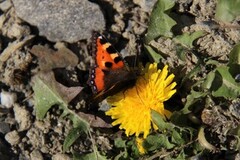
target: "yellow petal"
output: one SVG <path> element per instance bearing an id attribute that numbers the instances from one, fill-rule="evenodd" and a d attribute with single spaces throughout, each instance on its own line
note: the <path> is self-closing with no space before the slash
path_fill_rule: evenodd
<path id="1" fill-rule="evenodd" d="M 136 139 L 137 147 L 139 151 L 140 154 L 145 154 L 146 152 L 146 151 L 143 146 L 143 143 L 144 139 L 142 138 L 137 137 Z"/>
<path id="2" fill-rule="evenodd" d="M 162 70 L 162 71 L 157 69 L 157 63 L 152 64 L 148 64 L 144 70 L 145 73 L 137 79 L 135 86 L 121 92 L 115 95 L 108 98 L 108 102 L 115 106 L 105 113 L 114 119 L 112 125 L 120 125 L 119 128 L 124 129 L 127 136 L 134 135 L 138 136 L 141 135 L 146 138 L 152 130 L 157 128 L 153 123 L 151 117 L 151 109 L 153 109 L 160 114 L 169 118 L 171 116 L 171 112 L 164 109 L 164 105 L 163 102 L 169 99 L 177 90 L 173 88 L 177 85 L 174 81 L 173 83 L 174 75 L 172 74 L 168 76 L 168 68 L 167 64 Z"/>

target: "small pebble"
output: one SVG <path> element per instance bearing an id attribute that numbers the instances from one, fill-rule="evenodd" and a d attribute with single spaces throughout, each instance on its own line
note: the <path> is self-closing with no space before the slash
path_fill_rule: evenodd
<path id="1" fill-rule="evenodd" d="M 134 3 L 138 5 L 144 10 L 150 12 L 152 9 L 154 5 L 157 1 L 158 0 L 133 0 Z"/>
<path id="2" fill-rule="evenodd" d="M 11 0 L 6 0 L 0 3 L 0 9 L 5 12 L 9 9 L 12 5 L 10 1 Z"/>
<path id="3" fill-rule="evenodd" d="M 12 130 L 14 131 L 9 132 L 5 135 L 5 139 L 9 144 L 13 145 L 17 145 L 20 141 L 20 136 L 19 136 L 17 131 L 16 130 Z"/>
<path id="4" fill-rule="evenodd" d="M 19 125 L 19 131 L 23 131 L 29 129 L 31 125 L 32 124 L 30 115 L 29 111 L 28 111 L 25 109 L 21 107 L 17 104 L 15 104 L 13 109 L 14 111 L 15 118 L 17 122 Z"/>
<path id="5" fill-rule="evenodd" d="M 33 150 L 30 155 L 31 159 L 34 160 L 44 160 L 42 153 L 38 150 Z"/>
<path id="6" fill-rule="evenodd" d="M 68 155 L 59 153 L 55 154 L 52 158 L 52 160 L 71 160 L 71 159 Z"/>
<path id="7" fill-rule="evenodd" d="M 14 103 L 16 102 L 17 98 L 16 94 L 11 92 L 2 91 L 0 94 L 0 97 L 2 106 L 4 106 L 6 108 L 12 108 Z"/>
<path id="8" fill-rule="evenodd" d="M 10 132 L 10 128 L 8 123 L 2 122 L 0 122 L 0 133 L 5 134 L 9 132 Z"/>

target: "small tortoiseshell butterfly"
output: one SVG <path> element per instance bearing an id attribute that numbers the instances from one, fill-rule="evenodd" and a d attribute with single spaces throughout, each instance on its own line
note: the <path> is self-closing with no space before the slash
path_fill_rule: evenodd
<path id="1" fill-rule="evenodd" d="M 98 103 L 110 95 L 116 93 L 126 87 L 135 83 L 136 79 L 137 76 L 135 71 L 129 68 L 129 67 L 124 60 L 116 50 L 102 35 L 97 32 L 93 32 L 92 43 L 92 56 L 93 56 L 95 60 L 95 64 L 90 70 L 89 76 L 88 83 L 91 87 L 94 94 L 95 95 L 92 100 Z"/>

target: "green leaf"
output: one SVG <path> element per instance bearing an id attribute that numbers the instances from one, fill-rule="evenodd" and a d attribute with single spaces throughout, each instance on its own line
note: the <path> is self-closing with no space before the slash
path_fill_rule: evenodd
<path id="1" fill-rule="evenodd" d="M 134 160 L 134 157 L 139 157 L 140 154 L 137 146 L 136 139 L 137 138 L 132 138 L 131 140 L 127 142 L 127 148 L 130 148 L 130 151 L 132 152 L 128 153 L 126 149 L 126 153 L 127 152 L 125 156 L 126 156 L 125 160 L 126 159 L 132 160 L 130 159 Z"/>
<path id="2" fill-rule="evenodd" d="M 84 155 L 74 154 L 73 160 L 107 160 L 107 158 L 99 154 L 99 152 L 95 153 L 95 152 L 87 154 Z"/>
<path id="3" fill-rule="evenodd" d="M 115 155 L 114 160 L 121 160 L 124 159 L 122 160 L 126 159 L 130 159 L 129 154 L 128 155 L 127 151 L 123 151 L 125 152 L 120 152 L 116 157 Z"/>
<path id="4" fill-rule="evenodd" d="M 187 159 L 187 155 L 185 154 L 184 149 L 182 149 L 176 158 L 176 160 L 183 160 Z M 174 160 L 174 159 L 173 158 L 173 160 Z"/>
<path id="5" fill-rule="evenodd" d="M 172 138 L 171 142 L 177 144 L 177 145 L 181 145 L 185 143 L 185 139 L 184 141 L 183 136 L 180 136 L 182 135 L 175 130 L 173 130 L 172 134 Z"/>
<path id="6" fill-rule="evenodd" d="M 205 92 L 197 92 L 193 90 L 191 90 L 191 92 L 187 97 L 187 101 L 183 109 L 182 110 L 183 114 L 187 114 L 191 112 L 190 107 L 195 103 L 198 101 L 203 99 L 203 97 L 204 97 L 209 93 Z"/>
<path id="7" fill-rule="evenodd" d="M 193 143 L 192 147 L 193 145 L 193 154 L 196 155 L 201 155 L 201 152 L 205 150 L 197 140 L 195 143 Z"/>
<path id="8" fill-rule="evenodd" d="M 208 59 L 205 63 L 205 65 L 208 65 L 219 66 L 219 61 L 218 60 Z"/>
<path id="9" fill-rule="evenodd" d="M 193 48 L 193 42 L 197 39 L 205 35 L 207 33 L 204 31 L 195 31 L 197 32 L 189 33 L 184 33 L 181 35 L 176 36 L 174 39 L 177 43 L 179 43 L 184 46 L 188 48 Z"/>
<path id="10" fill-rule="evenodd" d="M 216 97 L 233 98 L 238 98 L 236 97 L 240 96 L 240 83 L 235 82 L 235 80 L 232 76 L 229 71 L 229 67 L 225 66 L 221 66 L 217 68 L 215 74 L 215 78 L 212 84 L 213 84 L 211 88 L 212 94 L 212 95 Z"/>
<path id="11" fill-rule="evenodd" d="M 187 126 L 189 125 L 188 121 L 189 123 L 189 119 L 187 114 L 184 114 L 180 111 L 174 111 L 173 114 L 172 114 L 170 119 L 171 123 L 175 124 L 173 125 L 182 126 Z"/>
<path id="12" fill-rule="evenodd" d="M 48 72 L 44 73 L 41 73 L 36 75 L 33 79 L 33 84 L 34 82 L 33 88 L 35 95 L 34 95 L 36 110 L 36 117 L 39 119 L 43 119 L 49 109 L 54 105 L 59 105 L 59 107 L 63 109 L 63 112 L 61 116 L 63 118 L 68 118 L 72 120 L 74 128 L 70 131 L 69 135 L 66 138 L 64 142 L 63 149 L 65 151 L 69 149 L 69 148 L 79 136 L 78 132 L 83 132 L 87 133 L 89 129 L 90 126 L 88 122 L 82 118 L 76 113 L 72 111 L 68 108 L 68 102 L 72 100 L 81 90 L 83 88 L 79 87 L 71 87 L 69 88 L 64 86 L 57 82 L 54 78 L 53 72 Z"/>
<path id="13" fill-rule="evenodd" d="M 218 20 L 226 22 L 230 22 L 236 18 L 236 17 L 240 15 L 240 0 L 218 0 L 217 6 L 216 7 L 216 11 L 215 18 Z"/>
<path id="14" fill-rule="evenodd" d="M 68 115 L 68 118 L 72 120 L 73 124 L 74 129 L 75 128 L 79 128 L 80 127 L 83 131 L 87 133 L 87 132 L 89 128 L 89 123 L 87 122 L 76 114 L 72 114 L 72 113 Z"/>
<path id="15" fill-rule="evenodd" d="M 215 73 L 213 72 L 209 72 L 205 80 L 202 85 L 203 88 L 209 90 L 211 87 L 215 77 Z"/>
<path id="16" fill-rule="evenodd" d="M 72 128 L 69 132 L 67 136 L 64 141 L 63 148 L 63 152 L 64 152 L 68 151 L 70 146 L 78 139 L 82 132 L 82 129 L 80 128 Z"/>
<path id="17" fill-rule="evenodd" d="M 180 85 L 181 87 L 184 83 L 188 83 L 186 81 L 190 79 L 194 76 L 200 72 L 201 72 L 201 70 L 200 63 L 198 63 L 191 71 L 184 76 Z"/>
<path id="18" fill-rule="evenodd" d="M 240 74 L 240 43 L 236 45 L 235 45 L 231 51 L 229 55 L 229 61 L 228 65 L 230 68 L 229 70 L 231 74 L 235 77 L 238 74 Z"/>
<path id="19" fill-rule="evenodd" d="M 164 117 L 154 110 L 151 110 L 151 114 L 152 118 L 154 124 L 156 124 L 159 130 L 162 131 L 166 130 L 170 130 L 174 127 L 169 123 L 165 122 L 165 117 Z"/>
<path id="20" fill-rule="evenodd" d="M 53 72 L 48 72 L 44 73 L 42 72 L 33 77 L 33 83 L 34 97 L 36 109 L 36 117 L 39 119 L 43 119 L 47 111 L 54 105 L 58 105 L 63 108 L 67 108 L 68 104 L 68 102 L 72 100 L 82 89 L 81 87 L 66 87 L 59 83 L 55 80 Z"/>
<path id="21" fill-rule="evenodd" d="M 149 56 L 150 54 L 150 58 L 153 59 L 154 62 L 159 63 L 160 61 L 163 57 L 158 53 L 150 46 L 148 45 L 144 45 L 144 46 L 146 49 L 148 53 Z"/>
<path id="22" fill-rule="evenodd" d="M 125 148 L 126 146 L 126 140 L 124 140 L 121 138 L 117 138 L 115 139 L 114 140 L 114 145 L 118 148 Z"/>
<path id="23" fill-rule="evenodd" d="M 160 36 L 171 37 L 172 37 L 173 34 L 172 34 L 171 30 L 174 25 L 176 25 L 176 22 L 170 17 L 167 14 L 170 10 L 175 4 L 176 3 L 172 0 L 158 0 L 153 9 L 150 18 L 150 23 L 149 21 L 148 31 L 146 35 L 145 40 L 146 44 L 147 44 L 151 41 Z"/>
<path id="24" fill-rule="evenodd" d="M 176 44 L 175 47 L 176 52 L 176 56 L 182 61 L 186 61 L 186 55 L 187 51 L 185 47 L 184 47 L 180 44 Z"/>
<path id="25" fill-rule="evenodd" d="M 148 151 L 154 151 L 154 150 L 162 148 L 162 147 L 166 149 L 170 149 L 174 147 L 174 144 L 171 144 L 168 139 L 170 139 L 165 135 L 161 134 L 159 135 L 149 135 L 143 143 L 143 147 Z"/>
<path id="26" fill-rule="evenodd" d="M 34 86 L 33 84 L 34 95 L 36 110 L 36 117 L 41 120 L 42 119 L 43 119 L 46 113 L 52 106 L 57 104 L 58 105 L 67 106 L 67 104 L 51 87 L 51 84 L 48 84 L 48 80 L 46 80 L 46 78 L 41 75 L 43 74 L 39 74 L 34 77 Z"/>
<path id="27" fill-rule="evenodd" d="M 240 65 L 240 43 L 236 45 L 235 45 L 231 51 L 229 55 L 229 65 L 236 64 Z"/>
<path id="28" fill-rule="evenodd" d="M 87 134 L 89 130 L 89 124 L 87 123 L 83 120 L 79 119 L 79 117 L 73 114 L 67 114 L 68 118 L 72 120 L 73 124 L 73 127 L 75 127 L 71 129 L 68 134 L 64 141 L 63 148 L 63 152 L 64 152 L 68 151 L 70 146 L 77 140 L 80 135 L 84 133 Z"/>

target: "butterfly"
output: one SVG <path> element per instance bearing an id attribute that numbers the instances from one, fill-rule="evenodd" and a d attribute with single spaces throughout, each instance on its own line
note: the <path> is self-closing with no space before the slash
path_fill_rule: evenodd
<path id="1" fill-rule="evenodd" d="M 108 42 L 104 36 L 99 33 L 95 31 L 93 32 L 92 41 L 92 55 L 94 59 L 94 64 L 89 71 L 89 76 L 88 83 L 91 87 L 92 91 L 94 94 L 92 101 L 99 102 L 111 95 L 112 95 L 120 91 L 124 88 L 128 87 L 132 85 L 136 82 L 137 75 L 135 70 L 131 69 L 121 56 L 112 45 Z"/>

